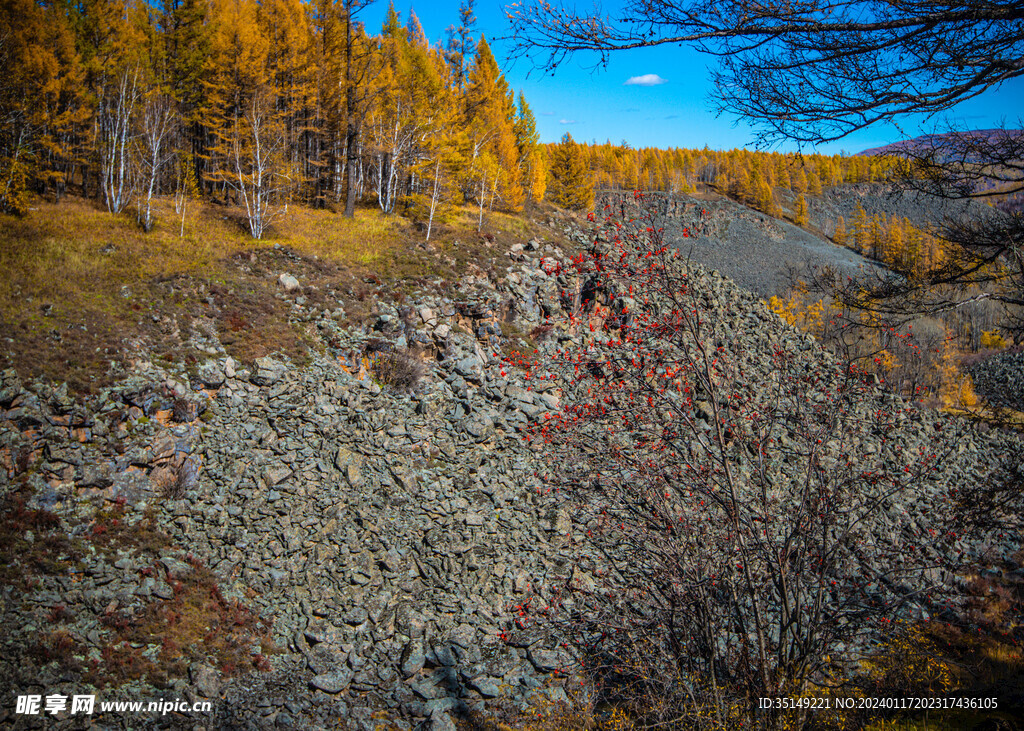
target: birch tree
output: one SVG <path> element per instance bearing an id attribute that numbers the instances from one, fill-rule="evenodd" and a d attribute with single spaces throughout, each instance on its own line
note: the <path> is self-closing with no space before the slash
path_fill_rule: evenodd
<path id="1" fill-rule="evenodd" d="M 139 133 L 135 139 L 139 197 L 137 218 L 140 224 L 147 233 L 153 228 L 152 200 L 157 188 L 161 171 L 174 155 L 169 149 L 169 140 L 173 132 L 175 117 L 172 100 L 164 95 L 155 91 L 146 97 L 141 115 Z"/>
<path id="2" fill-rule="evenodd" d="M 97 115 L 98 141 L 100 157 L 101 185 L 107 209 L 112 213 L 119 213 L 126 207 L 133 194 L 132 164 L 131 155 L 134 143 L 133 136 L 133 120 L 139 95 L 139 67 L 124 68 L 114 80 L 110 91 L 104 89 Z"/>
<path id="3" fill-rule="evenodd" d="M 289 177 L 281 171 L 282 165 L 281 155 L 284 145 L 284 133 L 281 121 L 274 112 L 274 100 L 265 94 L 256 94 L 247 108 L 243 117 L 236 120 L 233 147 L 234 174 L 231 183 L 237 192 L 246 212 L 250 233 L 257 240 L 261 239 L 270 223 L 284 211 L 283 206 L 278 205 L 278 201 L 291 185 Z"/>

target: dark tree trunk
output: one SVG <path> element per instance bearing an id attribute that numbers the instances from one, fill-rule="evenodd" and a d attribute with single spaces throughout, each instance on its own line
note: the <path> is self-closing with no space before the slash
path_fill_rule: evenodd
<path id="1" fill-rule="evenodd" d="M 359 127 L 356 118 L 356 91 L 354 86 L 352 62 L 353 50 L 352 5 L 347 1 L 346 6 L 346 148 L 346 200 L 344 216 L 350 218 L 354 217 L 356 190 L 355 180 L 356 174 L 356 159 L 358 143 Z"/>

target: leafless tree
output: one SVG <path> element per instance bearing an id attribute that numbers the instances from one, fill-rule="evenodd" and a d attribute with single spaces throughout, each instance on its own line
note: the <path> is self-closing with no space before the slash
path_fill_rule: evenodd
<path id="1" fill-rule="evenodd" d="M 1024 72 L 1024 7 L 1018 2 L 909 2 L 905 0 L 853 0 L 794 2 L 739 0 L 712 3 L 666 0 L 626 0 L 619 20 L 567 11 L 542 1 L 508 8 L 516 52 L 537 56 L 544 69 L 552 69 L 573 52 L 596 51 L 604 62 L 612 51 L 667 44 L 691 44 L 721 58 L 715 78 L 719 108 L 757 122 L 761 126 L 760 139 L 771 142 L 783 139 L 812 143 L 838 139 L 854 131 L 901 114 L 938 113 Z"/>
<path id="2" fill-rule="evenodd" d="M 236 119 L 233 142 L 233 151 L 235 174 L 229 182 L 237 190 L 245 208 L 251 234 L 256 239 L 261 239 L 272 220 L 284 210 L 278 203 L 279 196 L 292 185 L 288 176 L 282 173 L 281 150 L 284 144 L 283 128 L 275 112 L 274 101 L 266 95 L 258 94 L 253 97 L 241 121 Z"/>
<path id="3" fill-rule="evenodd" d="M 117 75 L 111 86 L 104 85 L 97 114 L 97 119 L 102 187 L 108 210 L 113 213 L 120 213 L 131 200 L 133 188 L 131 157 L 135 109 L 139 95 L 139 69 L 126 67 Z"/>
<path id="4" fill-rule="evenodd" d="M 736 114 L 755 125 L 757 143 L 769 145 L 788 139 L 807 146 L 834 140 L 877 123 L 903 123 L 911 114 L 929 119 L 1024 73 L 1024 4 L 1016 0 L 954 2 L 950 0 L 848 0 L 800 2 L 741 0 L 707 3 L 694 0 L 627 0 L 616 20 L 598 13 L 582 14 L 539 0 L 509 6 L 514 54 L 531 57 L 542 70 L 552 70 L 572 53 L 593 52 L 604 63 L 612 52 L 655 45 L 689 45 L 718 57 L 713 96 L 716 111 Z M 950 224 L 938 231 L 954 253 L 941 267 L 916 281 L 894 278 L 856 286 L 864 290 L 849 303 L 901 315 L 936 314 L 958 306 L 963 296 L 986 298 L 1005 306 L 1008 328 L 1019 338 L 1024 335 L 1024 320 L 1018 315 L 1024 302 L 1024 225 L 1018 205 L 995 210 L 990 215 Z M 1008 130 L 982 134 L 950 128 L 922 143 L 898 151 L 908 159 L 901 181 L 905 186 L 954 199 L 1019 196 L 1024 190 L 1024 136 Z"/>
<path id="5" fill-rule="evenodd" d="M 173 152 L 168 149 L 168 141 L 173 129 L 174 112 L 172 100 L 157 91 L 147 97 L 142 110 L 140 131 L 135 140 L 137 149 L 135 155 L 139 171 L 139 190 L 138 219 L 144 230 L 149 232 L 153 226 L 152 209 L 152 198 L 157 187 L 161 170 L 173 156 Z"/>
<path id="6" fill-rule="evenodd" d="M 938 568 L 950 569 L 949 494 L 934 477 L 945 450 L 925 435 L 915 444 L 903 439 L 922 417 L 853 368 L 829 362 L 822 351 L 809 361 L 801 338 L 774 339 L 774 352 L 753 352 L 728 331 L 705 278 L 687 269 L 665 242 L 650 210 L 610 218 L 595 237 L 600 243 L 565 270 L 591 283 L 605 303 L 567 323 L 582 336 L 550 357 L 527 361 L 530 380 L 557 383 L 564 406 L 531 434 L 546 457 L 548 483 L 559 490 L 583 533 L 578 560 L 562 592 L 534 603 L 519 619 L 524 632 L 539 629 L 574 654 L 609 698 L 634 702 L 639 722 L 705 728 L 773 728 L 785 713 L 757 708 L 758 697 L 800 696 L 830 683 L 892 620 L 915 616 L 943 591 Z"/>

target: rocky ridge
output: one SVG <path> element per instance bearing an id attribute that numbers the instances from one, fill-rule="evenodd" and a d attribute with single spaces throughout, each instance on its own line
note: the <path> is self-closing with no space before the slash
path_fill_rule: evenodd
<path id="1" fill-rule="evenodd" d="M 313 326 L 330 345 L 304 369 L 270 357 L 246 367 L 226 357 L 208 361 L 192 373 L 172 373 L 141 357 L 130 378 L 88 400 L 46 383 L 21 384 L 9 370 L 0 385 L 0 434 L 7 498 L 22 490 L 39 524 L 19 537 L 30 556 L 43 513 L 55 515 L 76 544 L 60 550 L 76 555 L 29 587 L 4 584 L 0 613 L 7 628 L 0 679 L 20 692 L 83 692 L 83 667 L 111 665 L 103 650 L 121 637 L 117 621 L 178 600 L 186 576 L 212 571 L 226 607 L 240 601 L 267 624 L 261 635 L 253 621 L 237 655 L 265 672 L 235 674 L 227 665 L 199 658 L 161 690 L 141 676 L 101 689 L 103 697 L 213 699 L 214 715 L 172 716 L 152 724 L 215 728 L 318 728 L 341 723 L 371 729 L 385 717 L 397 728 L 449 728 L 470 709 L 487 710 L 502 701 L 520 709 L 539 698 L 565 700 L 564 678 L 553 676 L 566 659 L 540 635 L 511 645 L 502 640 L 511 605 L 571 580 L 583 537 L 566 506 L 544 493 L 536 477 L 537 457 L 524 442 L 522 430 L 560 403 L 554 386 L 528 388 L 504 367 L 498 353 L 510 344 L 547 351 L 575 336 L 556 317 L 579 301 L 583 282 L 544 273 L 545 264 L 565 258 L 565 251 L 536 240 L 511 247 L 505 278 L 495 282 L 481 272 L 464 277 L 454 298 L 416 292 L 403 304 L 377 302 L 377 312 L 360 328 L 341 328 L 337 309 L 312 310 L 300 303 L 302 283 L 281 277 L 282 297 L 292 299 L 294 317 Z M 831 359 L 812 339 L 792 329 L 720 274 L 693 266 L 692 283 L 724 341 L 752 357 L 779 342 L 803 352 L 802 368 Z M 984 478 L 991 454 L 1015 448 L 1008 437 L 967 432 L 957 434 L 944 481 L 968 484 Z M 373 353 L 397 353 L 423 359 L 427 373 L 412 393 L 401 393 L 373 379 Z M 77 672 L 51 658 L 31 659 L 26 649 L 53 624 L 68 638 Z M 888 440 L 895 461 L 949 419 L 917 411 L 903 441 Z M 942 492 L 938 484 L 912 502 L 891 506 L 892 525 L 905 528 L 927 519 L 928 501 Z M 103 541 L 113 523 L 118 531 L 144 524 L 167 538 L 161 545 Z M 961 540 L 952 549 L 1010 560 L 1016 548 L 1011 542 L 984 545 Z M 125 646 L 162 663 L 174 650 L 136 638 Z M 66 715 L 57 726 L 74 727 L 75 719 Z"/>

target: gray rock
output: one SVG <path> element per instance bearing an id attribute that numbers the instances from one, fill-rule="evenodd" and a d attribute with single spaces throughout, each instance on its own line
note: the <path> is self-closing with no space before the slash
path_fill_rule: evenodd
<path id="1" fill-rule="evenodd" d="M 177 578 L 185 576 L 193 570 L 190 565 L 171 556 L 163 556 L 158 560 L 165 568 L 169 576 Z"/>
<path id="2" fill-rule="evenodd" d="M 485 676 L 473 678 L 467 680 L 467 685 L 485 698 L 494 698 L 501 695 L 501 684 L 498 679 Z"/>
<path id="3" fill-rule="evenodd" d="M 189 672 L 191 681 L 201 696 L 208 698 L 218 698 L 221 690 L 221 681 L 219 673 L 213 668 L 205 664 L 199 663 L 193 663 L 189 668 Z"/>
<path id="4" fill-rule="evenodd" d="M 483 364 L 481 360 L 475 356 L 468 356 L 456 362 L 455 369 L 458 374 L 467 380 L 472 382 L 479 383 L 482 379 L 482 372 Z"/>
<path id="5" fill-rule="evenodd" d="M 429 723 L 429 727 L 430 731 L 456 731 L 457 727 L 453 721 L 447 710 L 440 710 L 440 707 L 432 708 L 429 706 L 433 701 L 427 703 L 428 708 L 431 712 Z"/>
<path id="6" fill-rule="evenodd" d="M 424 646 L 422 640 L 413 640 L 408 642 L 402 652 L 400 660 L 400 668 L 403 678 L 407 679 L 415 675 L 424 667 L 425 658 Z"/>
<path id="7" fill-rule="evenodd" d="M 254 364 L 256 369 L 251 376 L 251 382 L 258 386 L 270 386 L 279 382 L 287 372 L 287 366 L 283 363 L 271 357 L 268 356 L 256 359 Z"/>
<path id="8" fill-rule="evenodd" d="M 478 442 L 482 442 L 487 440 L 493 436 L 494 430 L 494 422 L 491 417 L 485 414 L 475 414 L 464 422 L 464 430 Z"/>
<path id="9" fill-rule="evenodd" d="M 263 479 L 268 487 L 273 487 L 283 482 L 293 475 L 293 470 L 283 465 L 272 465 L 264 470 L 263 475 Z"/>
<path id="10" fill-rule="evenodd" d="M 80 487 L 95 488 L 103 488 L 108 487 L 113 484 L 114 480 L 112 474 L 112 470 L 110 464 L 96 464 L 92 465 L 85 465 L 80 468 L 81 474 L 77 481 Z"/>
<path id="11" fill-rule="evenodd" d="M 345 468 L 346 478 L 350 486 L 358 489 L 364 484 L 364 480 L 361 469 L 357 463 L 349 463 Z"/>
<path id="12" fill-rule="evenodd" d="M 215 363 L 204 363 L 198 370 L 198 374 L 201 381 L 207 386 L 211 388 L 218 388 L 223 385 L 227 376 L 225 370 Z"/>
<path id="13" fill-rule="evenodd" d="M 527 650 L 528 658 L 538 672 L 543 673 L 548 673 L 568 667 L 571 662 L 571 658 L 566 652 L 558 650 L 551 650 L 540 648 L 532 647 Z"/>
<path id="14" fill-rule="evenodd" d="M 287 292 L 294 292 L 301 289 L 301 286 L 298 280 L 292 275 L 287 273 L 283 273 L 279 276 L 278 281 L 279 285 Z"/>
<path id="15" fill-rule="evenodd" d="M 342 668 L 314 676 L 310 682 L 311 686 L 315 688 L 331 694 L 336 694 L 341 692 L 348 688 L 354 675 L 353 670 L 346 668 Z"/>

